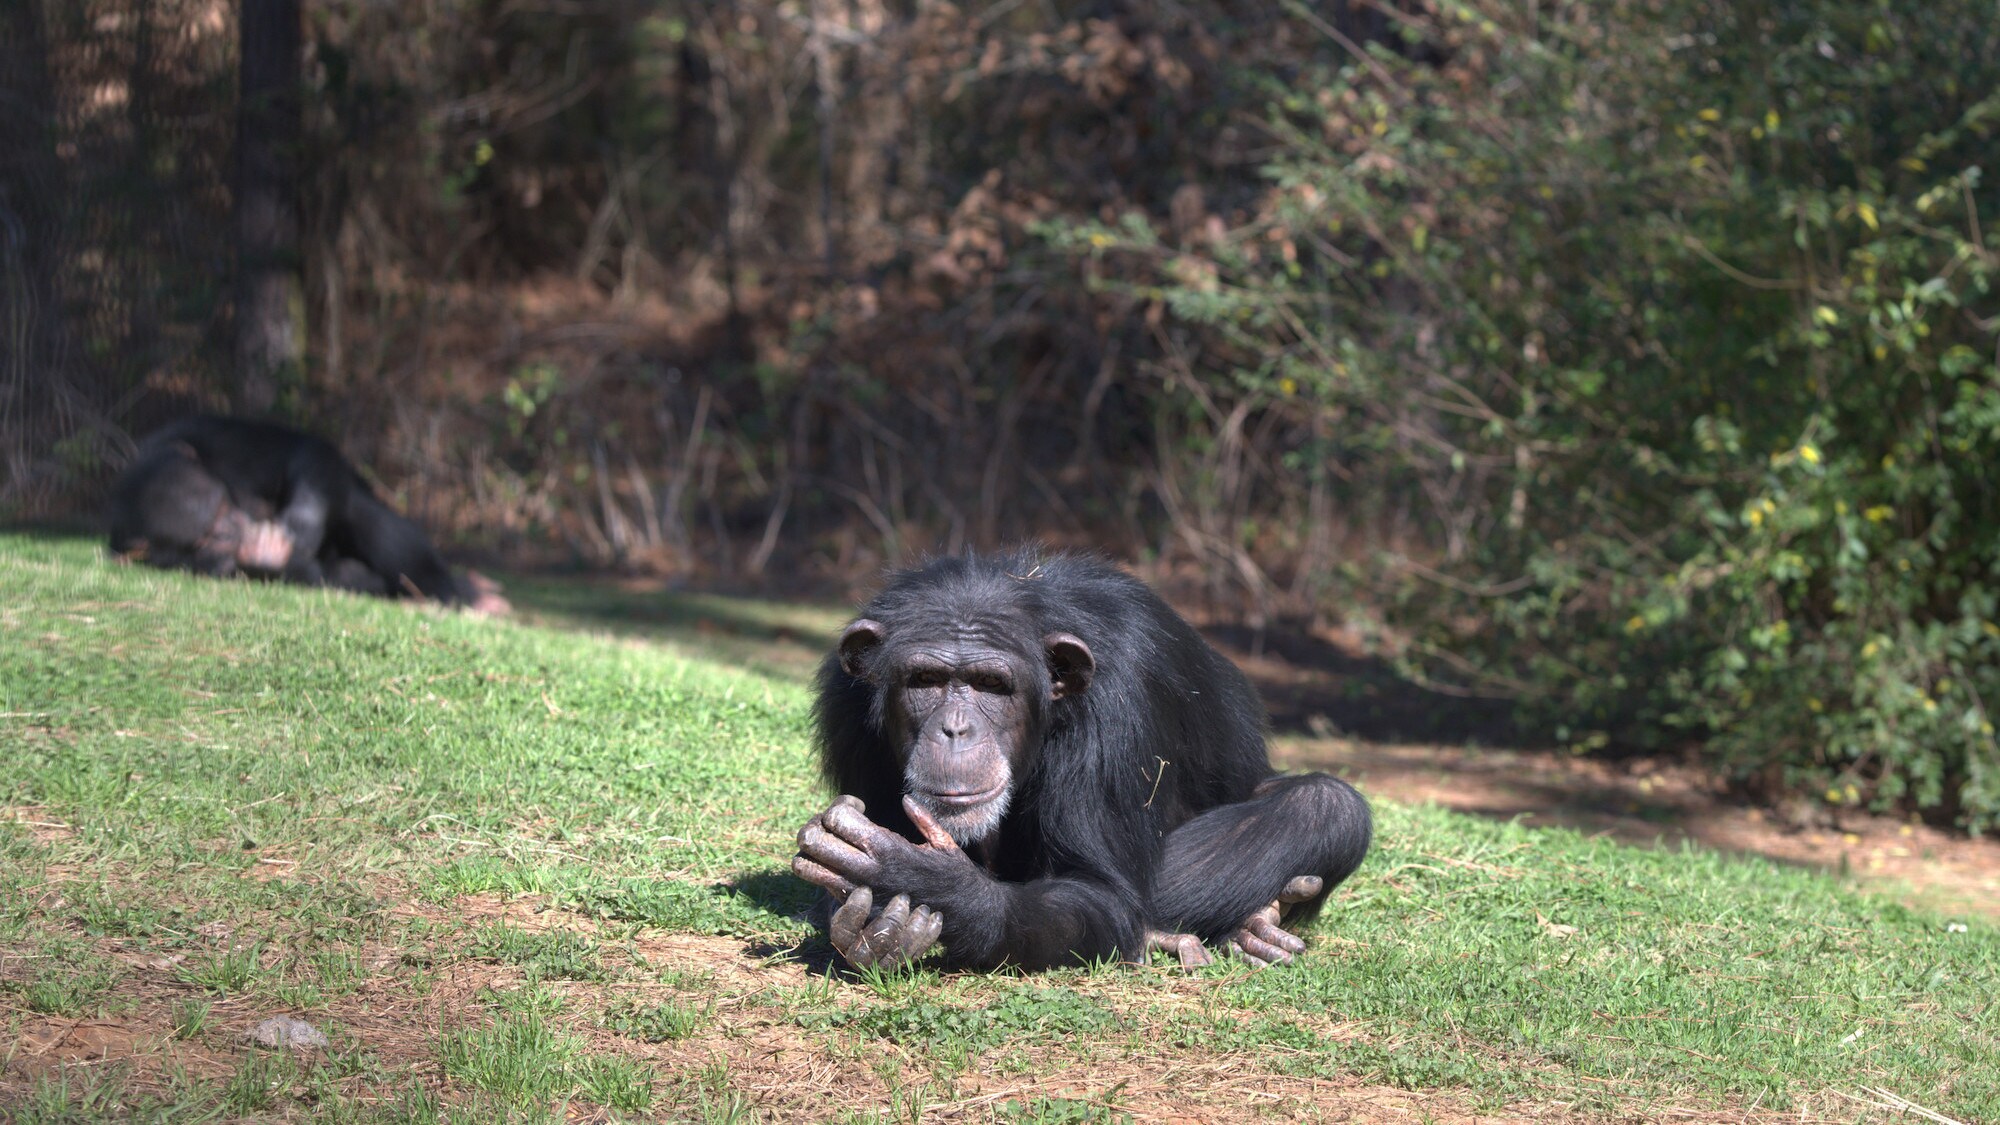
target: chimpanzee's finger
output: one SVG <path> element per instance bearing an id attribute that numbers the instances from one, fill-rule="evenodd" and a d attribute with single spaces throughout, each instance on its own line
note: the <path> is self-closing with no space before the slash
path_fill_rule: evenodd
<path id="1" fill-rule="evenodd" d="M 797 841 L 803 846 L 809 832 L 816 831 L 825 832 L 824 818 L 826 813 L 822 812 L 813 816 L 802 826 L 797 835 Z"/>
<path id="2" fill-rule="evenodd" d="M 1306 901 L 1318 895 L 1323 885 L 1322 877 L 1310 875 L 1302 875 L 1290 879 L 1278 895 L 1278 902 L 1288 905 Z"/>
<path id="3" fill-rule="evenodd" d="M 919 831 L 924 837 L 928 845 L 935 848 L 957 850 L 958 845 L 951 835 L 939 825 L 937 821 L 910 796 L 904 796 L 903 801 L 903 808 Z"/>
<path id="4" fill-rule="evenodd" d="M 901 931 L 909 919 L 911 903 L 907 894 L 899 894 L 893 897 L 877 918 L 865 927 L 863 936 L 870 948 L 879 954 L 886 955 L 893 951 L 899 951 L 901 946 Z"/>
<path id="5" fill-rule="evenodd" d="M 840 837 L 815 824 L 808 824 L 801 832 L 799 838 L 799 855 L 859 884 L 869 882 L 879 873 L 879 864 L 867 854 Z"/>
<path id="6" fill-rule="evenodd" d="M 891 839 L 908 844 L 905 840 L 870 820 L 856 805 L 847 805 L 837 802 L 823 814 L 821 819 L 827 830 L 854 847 L 871 852 Z"/>
<path id="7" fill-rule="evenodd" d="M 904 952 L 907 959 L 914 960 L 920 957 L 936 944 L 940 937 L 944 920 L 942 915 L 927 906 L 918 906 L 913 912 L 910 925 L 906 932 L 904 943 Z"/>
<path id="8" fill-rule="evenodd" d="M 801 840 L 808 828 L 817 827 L 824 830 L 826 816 L 835 809 L 850 808 L 857 812 L 864 812 L 865 807 L 859 798 L 848 795 L 840 795 L 826 809 L 810 818 L 800 830 Z"/>
<path id="9" fill-rule="evenodd" d="M 852 963 L 856 962 L 856 949 L 861 943 L 863 929 L 872 911 L 872 890 L 865 885 L 854 889 L 829 921 L 828 934 L 835 947 Z M 861 946 L 861 952 L 865 953 L 865 946 Z"/>
<path id="10" fill-rule="evenodd" d="M 797 876 L 838 896 L 847 896 L 857 889 L 857 885 L 850 880 L 813 861 L 798 855 L 792 862 L 792 869 Z"/>

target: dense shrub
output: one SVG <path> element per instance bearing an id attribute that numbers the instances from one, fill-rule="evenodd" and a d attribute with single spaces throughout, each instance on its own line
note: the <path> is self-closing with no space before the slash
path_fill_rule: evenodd
<path id="1" fill-rule="evenodd" d="M 1255 223 L 1170 247 L 1143 222 L 1068 231 L 1065 237 L 1109 276 L 1152 278 L 1135 289 L 1207 333 L 1207 378 L 1321 425 L 1298 470 L 1336 473 L 1345 497 L 1413 497 L 1423 534 L 1349 577 L 1385 593 L 1411 669 L 1464 690 L 1519 695 L 1530 716 L 1579 749 L 1701 740 L 1740 776 L 1807 784 L 1830 801 L 1930 809 L 1977 829 L 2000 823 L 2000 758 L 1990 706 L 2000 702 L 2000 379 L 1995 376 L 1995 190 L 1981 168 L 2000 106 L 2000 36 L 1988 6 L 1957 0 L 1930 3 L 1438 0 L 1410 7 L 1400 41 L 1354 49 L 1340 66 L 1273 87 L 1271 189 Z"/>

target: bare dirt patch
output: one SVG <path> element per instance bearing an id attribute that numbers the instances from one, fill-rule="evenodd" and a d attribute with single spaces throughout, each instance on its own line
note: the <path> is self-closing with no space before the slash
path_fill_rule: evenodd
<path id="1" fill-rule="evenodd" d="M 1067 1043 L 1039 1036 L 950 1059 L 848 1026 L 815 1026 L 832 1011 L 851 1012 L 882 1003 L 862 982 L 769 952 L 769 945 L 736 937 L 629 931 L 598 945 L 608 961 L 632 960 L 609 981 L 545 981 L 564 1001 L 550 1023 L 582 1039 L 592 1053 L 644 1061 L 657 1083 L 650 1118 L 676 1120 L 723 1116 L 736 1098 L 767 1122 L 818 1122 L 879 1114 L 935 1122 L 994 1121 L 1010 1102 L 1128 1115 L 1133 1121 L 1225 1123 L 1283 1120 L 1481 1125 L 1494 1122 L 1853 1122 L 1864 1108 L 1831 1092 L 1778 1115 L 1757 1109 L 1647 1102 L 1587 1111 L 1564 1097 L 1553 1074 L 1547 1098 L 1486 1107 L 1457 1090 L 1407 1090 L 1353 1078 L 1311 1076 L 1305 1052 L 1274 1044 L 1254 1052 L 1183 1048 L 1167 1044 L 1162 1020 L 1185 1008 L 1211 1007 L 1226 978 L 1191 977 L 1163 967 L 1067 982 L 1138 1028 L 1136 1035 Z M 301 1067 L 327 1066 L 331 1089 L 358 1103 L 382 1099 L 419 1084 L 454 1102 L 471 1095 L 440 1073 L 439 1036 L 491 1019 L 493 995 L 529 984 L 518 966 L 457 958 L 449 948 L 369 941 L 353 951 L 368 974 L 350 990 L 311 1010 L 287 1013 L 265 1001 L 213 998 L 208 1028 L 192 1035 L 176 1035 L 175 1007 L 205 994 L 179 977 L 180 958 L 146 955 L 106 938 L 97 951 L 124 966 L 106 1016 L 59 1017 L 0 1007 L 0 1021 L 13 1039 L 0 1066 L 0 1107 L 22 1104 L 36 1082 L 117 1070 L 126 1091 L 164 1096 L 191 1079 L 219 1082 L 240 1071 L 259 1051 L 243 1041 L 243 1029 L 272 1014 L 297 1014 L 333 1038 L 332 1051 L 300 1053 Z M 607 935 L 591 918 L 543 907 L 531 896 L 478 895 L 441 905 L 404 899 L 390 915 L 429 922 L 499 920 L 528 929 Z M 705 1018 L 686 1038 L 650 1043 L 608 1029 L 603 1015 L 620 1004 L 691 1003 Z M 977 1007 L 1004 994 L 1000 980 L 980 975 L 952 975 L 923 999 Z M 1327 1018 L 1311 1028 L 1330 1042 L 1370 1036 L 1370 1028 Z M 283 1099 L 258 1119 L 309 1120 L 312 1104 Z M 579 1100 L 568 1107 L 571 1121 L 609 1121 L 610 1113 Z"/>
<path id="2" fill-rule="evenodd" d="M 52 819 L 43 806 L 8 806 L 0 808 L 0 820 L 21 825 L 36 843 L 45 846 L 55 842 L 73 839 L 76 834 L 75 828 L 69 823 Z"/>

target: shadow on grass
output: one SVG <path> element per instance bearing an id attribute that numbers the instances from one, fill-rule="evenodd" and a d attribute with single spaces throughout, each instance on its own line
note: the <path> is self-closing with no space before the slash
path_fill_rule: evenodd
<path id="1" fill-rule="evenodd" d="M 811 918 L 815 928 L 809 936 L 789 945 L 760 939 L 751 942 L 744 951 L 752 958 L 799 964 L 814 975 L 831 975 L 846 979 L 859 979 L 858 975 L 840 958 L 825 936 L 822 892 L 790 873 L 761 870 L 742 873 L 727 885 L 731 892 L 765 909 L 789 918 Z"/>
<path id="2" fill-rule="evenodd" d="M 1332 641 L 1301 631 L 1269 629 L 1259 634 L 1245 626 L 1219 625 L 1201 631 L 1245 672 L 1263 699 L 1276 732 L 1328 736 L 1339 735 L 1381 742 L 1429 741 L 1521 748 L 1534 742 L 1514 723 L 1510 701 L 1457 696 L 1433 690 L 1406 679 L 1382 659 L 1358 654 Z"/>
<path id="3" fill-rule="evenodd" d="M 534 575 L 509 575 L 504 578 L 505 593 L 522 621 L 559 628 L 579 629 L 673 645 L 701 655 L 800 682 L 808 681 L 846 617 L 838 608 L 672 588 L 662 582 L 591 577 L 549 577 Z"/>

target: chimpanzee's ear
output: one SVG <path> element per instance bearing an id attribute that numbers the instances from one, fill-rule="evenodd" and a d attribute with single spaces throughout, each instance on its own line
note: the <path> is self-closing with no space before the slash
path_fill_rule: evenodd
<path id="1" fill-rule="evenodd" d="M 1051 676 L 1051 698 L 1057 699 L 1080 694 L 1089 686 L 1094 670 L 1094 659 L 1088 647 L 1078 638 L 1071 634 L 1058 632 L 1047 635 L 1043 641 Z"/>
<path id="2" fill-rule="evenodd" d="M 850 624 L 842 633 L 838 646 L 840 665 L 847 674 L 857 679 L 867 679 L 865 672 L 865 661 L 868 654 L 883 642 L 885 634 L 883 626 L 869 619 L 859 619 Z"/>

